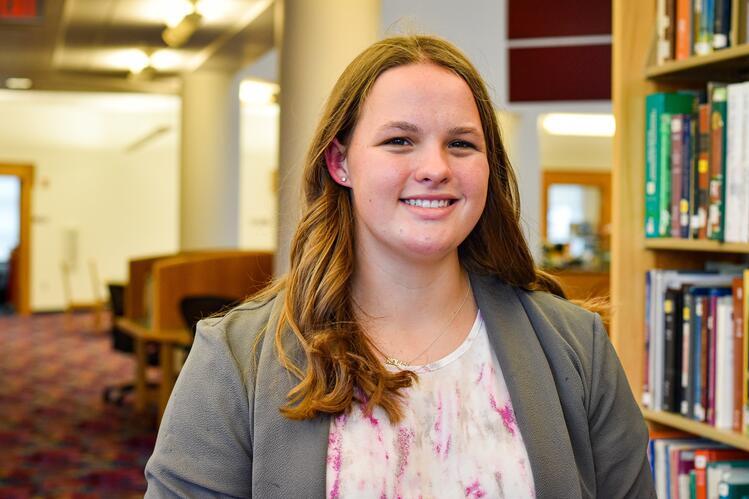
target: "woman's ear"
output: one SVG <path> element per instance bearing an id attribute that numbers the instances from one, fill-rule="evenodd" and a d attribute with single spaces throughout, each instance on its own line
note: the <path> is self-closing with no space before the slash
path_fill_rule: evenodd
<path id="1" fill-rule="evenodd" d="M 345 146 L 340 143 L 338 139 L 334 139 L 330 145 L 326 149 L 324 153 L 326 163 L 329 174 L 336 183 L 346 187 L 350 187 L 350 180 L 347 167 L 346 154 Z"/>

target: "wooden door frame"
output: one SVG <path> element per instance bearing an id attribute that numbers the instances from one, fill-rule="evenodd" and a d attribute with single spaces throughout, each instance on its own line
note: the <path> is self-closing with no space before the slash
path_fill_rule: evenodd
<path id="1" fill-rule="evenodd" d="M 18 308 L 16 312 L 20 315 L 27 315 L 31 314 L 30 302 L 31 264 L 30 260 L 31 250 L 31 200 L 34 175 L 34 166 L 27 164 L 13 164 L 0 162 L 0 175 L 7 175 L 19 177 L 21 187 L 20 196 L 20 232 L 18 258 Z"/>
<path id="2" fill-rule="evenodd" d="M 547 238 L 547 217 L 548 191 L 551 184 L 578 184 L 596 187 L 600 189 L 601 197 L 601 203 L 600 222 L 601 227 L 611 223 L 611 173 L 607 171 L 561 170 L 543 170 L 542 175 L 541 212 L 541 232 L 544 242 Z"/>

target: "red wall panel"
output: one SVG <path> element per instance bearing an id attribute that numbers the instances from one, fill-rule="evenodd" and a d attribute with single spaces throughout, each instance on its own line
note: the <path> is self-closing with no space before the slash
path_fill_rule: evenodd
<path id="1" fill-rule="evenodd" d="M 596 45 L 529 48 L 515 48 L 509 50 L 509 98 L 510 102 L 544 101 L 611 100 L 611 45 Z"/>
<path id="2" fill-rule="evenodd" d="M 582 36 L 611 34 L 612 10 L 612 0 L 508 0 L 508 39 L 529 38 L 538 38 L 560 36 Z"/>

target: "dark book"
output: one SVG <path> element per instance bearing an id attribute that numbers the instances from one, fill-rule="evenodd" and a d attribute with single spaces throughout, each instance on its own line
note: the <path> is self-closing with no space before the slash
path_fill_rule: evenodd
<path id="1" fill-rule="evenodd" d="M 714 10 L 715 16 L 714 21 L 713 44 L 713 48 L 717 50 L 729 47 L 730 46 L 731 24 L 731 0 L 714 0 Z"/>
<path id="2" fill-rule="evenodd" d="M 682 173 L 680 193 L 678 218 L 679 224 L 679 232 L 678 237 L 686 239 L 690 238 L 690 207 L 691 189 L 693 174 L 693 170 L 692 166 L 694 157 L 692 144 L 693 140 L 693 122 L 692 115 L 683 115 L 682 126 L 682 141 L 681 145 L 682 149 Z"/>
<path id="3" fill-rule="evenodd" d="M 680 238 L 681 230 L 680 204 L 683 197 L 682 192 L 684 172 L 684 145 L 683 143 L 685 114 L 675 114 L 671 116 L 671 169 L 670 220 L 670 236 L 674 238 Z"/>
<path id="4" fill-rule="evenodd" d="M 681 289 L 666 289 L 664 298 L 665 344 L 664 375 L 664 385 L 662 405 L 663 410 L 678 413 L 680 409 L 677 402 L 680 398 L 680 385 L 682 342 L 682 330 L 681 319 L 682 313 Z"/>

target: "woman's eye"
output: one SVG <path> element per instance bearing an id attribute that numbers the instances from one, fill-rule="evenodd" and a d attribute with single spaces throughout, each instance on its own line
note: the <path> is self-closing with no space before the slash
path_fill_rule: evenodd
<path id="1" fill-rule="evenodd" d="M 453 148 L 466 149 L 471 148 L 476 150 L 476 146 L 470 142 L 462 140 L 456 140 L 449 143 L 449 147 Z"/>
<path id="2" fill-rule="evenodd" d="M 401 137 L 395 137 L 385 141 L 384 144 L 389 145 L 403 146 L 411 144 L 410 143 L 410 142 L 407 138 Z"/>

